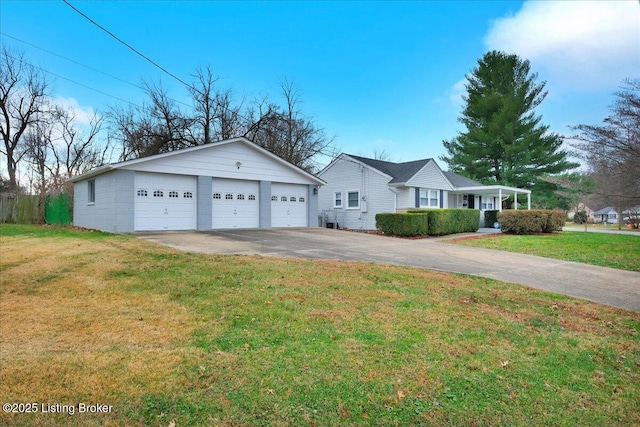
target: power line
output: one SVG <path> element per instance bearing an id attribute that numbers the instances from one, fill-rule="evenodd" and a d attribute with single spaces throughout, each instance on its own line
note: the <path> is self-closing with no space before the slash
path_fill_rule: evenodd
<path id="1" fill-rule="evenodd" d="M 67 0 L 61 0 L 66 4 L 75 11 L 94 25 L 111 36 L 113 38 L 153 65 L 186 86 L 190 88 L 190 85 L 172 73 L 167 70 L 145 55 L 137 50 L 133 47 L 118 37 L 110 31 L 96 22 L 85 14 L 75 7 Z"/>
<path id="2" fill-rule="evenodd" d="M 77 85 L 101 94 L 115 99 L 131 105 L 136 105 L 131 102 L 99 90 L 84 84 L 58 74 L 46 69 L 35 65 L 27 61 L 22 58 L 18 58 L 7 53 L 6 54 L 7 56 L 22 63 L 30 66 L 34 68 L 42 71 L 46 73 L 70 82 Z"/>
<path id="3" fill-rule="evenodd" d="M 58 57 L 65 60 L 93 71 L 109 77 L 124 83 L 142 90 L 146 90 L 143 87 L 125 80 L 116 76 L 110 74 L 85 64 L 79 62 L 52 51 L 46 49 L 31 43 L 8 34 L 0 31 L 0 35 L 14 40 L 27 45 L 35 48 L 47 53 Z"/>
<path id="4" fill-rule="evenodd" d="M 19 42 L 27 45 L 75 64 L 95 72 L 109 77 L 141 90 L 146 93 L 148 89 L 139 85 L 128 81 L 90 66 L 69 58 L 65 56 L 41 47 L 34 44 L 0 31 L 1 36 L 10 38 Z M 48 70 L 42 70 L 44 71 L 68 81 L 90 89 L 99 93 L 103 94 L 105 93 L 87 86 L 81 83 L 72 80 L 63 76 L 54 73 Z M 167 99 L 191 108 L 193 105 L 168 97 Z M 111 96 L 114 98 L 120 100 L 122 99 L 119 98 Z M 112 95 L 106 94 L 106 95 L 110 96 Z M 28 64 L 33 66 L 33 64 Z M 39 67 L 35 67 L 40 69 Z"/>

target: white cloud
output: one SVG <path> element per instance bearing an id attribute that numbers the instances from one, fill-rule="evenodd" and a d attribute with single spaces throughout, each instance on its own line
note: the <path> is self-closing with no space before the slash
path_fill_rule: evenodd
<path id="1" fill-rule="evenodd" d="M 624 78 L 638 76 L 640 72 L 640 6 L 638 1 L 527 1 L 515 15 L 498 19 L 494 21 L 484 41 L 488 49 L 494 49 L 516 54 L 532 62 L 533 71 L 540 71 L 548 80 L 582 90 L 616 87 Z"/>
<path id="2" fill-rule="evenodd" d="M 71 111 L 75 117 L 74 121 L 77 125 L 81 127 L 89 125 L 91 118 L 96 114 L 92 107 L 81 106 L 78 101 L 74 98 L 55 97 L 52 100 L 53 103 L 66 109 Z"/>
<path id="3" fill-rule="evenodd" d="M 449 95 L 449 99 L 451 103 L 456 106 L 461 107 L 464 103 L 463 97 L 466 93 L 466 89 L 465 86 L 467 82 L 466 76 L 454 84 L 450 90 Z"/>

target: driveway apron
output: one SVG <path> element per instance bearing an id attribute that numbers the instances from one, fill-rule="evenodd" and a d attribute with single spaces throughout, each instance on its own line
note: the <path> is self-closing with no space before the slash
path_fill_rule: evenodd
<path id="1" fill-rule="evenodd" d="M 206 232 L 178 232 L 136 233 L 136 237 L 190 252 L 214 254 L 237 254 L 320 259 L 349 260 L 403 265 L 484 277 L 572 296 L 612 306 L 640 312 L 640 273 L 534 256 L 452 244 L 440 239 L 404 239 L 354 232 L 316 228 L 294 229 L 227 230 Z"/>

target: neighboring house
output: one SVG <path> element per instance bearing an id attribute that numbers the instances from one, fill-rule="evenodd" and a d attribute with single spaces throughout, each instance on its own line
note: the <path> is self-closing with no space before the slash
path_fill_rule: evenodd
<path id="1" fill-rule="evenodd" d="M 113 232 L 126 232 L 160 230 L 203 230 L 233 228 L 306 227 L 318 225 L 317 212 L 318 186 L 324 184 L 322 180 L 262 148 L 245 138 L 236 138 L 104 166 L 69 180 L 74 184 L 74 225 Z"/>
<path id="2" fill-rule="evenodd" d="M 595 212 L 594 213 L 594 221 L 598 223 L 614 224 L 618 224 L 618 214 L 613 207 L 606 207 Z"/>
<path id="3" fill-rule="evenodd" d="M 587 206 L 580 202 L 577 206 L 567 212 L 567 216 L 569 220 L 573 220 L 575 216 L 576 212 L 585 212 L 587 216 L 587 221 L 590 222 L 594 221 L 594 211 Z"/>
<path id="4" fill-rule="evenodd" d="M 319 212 L 325 224 L 354 229 L 372 230 L 376 228 L 375 215 L 379 213 L 404 211 L 417 208 L 454 208 L 488 210 L 502 210 L 502 201 L 507 195 L 520 194 L 527 194 L 527 209 L 530 209 L 530 190 L 494 185 L 487 186 L 454 173 L 442 171 L 433 158 L 401 163 L 395 163 L 356 156 L 342 153 L 317 175 L 327 183 L 320 188 L 318 202 Z M 484 226 L 484 218 L 481 214 L 481 226 Z"/>

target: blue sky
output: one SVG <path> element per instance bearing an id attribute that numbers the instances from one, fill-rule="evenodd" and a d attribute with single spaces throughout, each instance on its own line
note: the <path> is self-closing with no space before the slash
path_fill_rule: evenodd
<path id="1" fill-rule="evenodd" d="M 107 1 L 93 2 L 70 0 L 78 9 L 183 80 L 190 81 L 196 67 L 209 65 L 219 80 L 220 89 L 232 89 L 239 98 L 265 94 L 278 101 L 280 79 L 294 80 L 302 94 L 304 113 L 311 115 L 344 152 L 367 156 L 384 149 L 397 162 L 444 155 L 442 140 L 451 138 L 463 129 L 457 121 L 461 108 L 464 78 L 488 49 L 500 49 L 530 60 L 539 81 L 546 80 L 549 95 L 537 111 L 554 132 L 569 133 L 568 125 L 600 122 L 607 114 L 613 95 L 624 77 L 640 77 L 640 6 L 638 1 L 510 1 L 310 2 Z M 139 88 L 76 64 L 82 64 L 139 86 L 141 80 L 162 81 L 175 99 L 187 101 L 187 92 L 180 84 L 98 29 L 61 1 L 4 1 L 0 2 L 0 42 L 10 48 L 24 52 L 26 60 L 48 71 L 54 97 L 83 113 L 107 111 L 110 106 L 142 102 L 145 96 Z M 112 95 L 104 95 L 84 86 Z"/>

